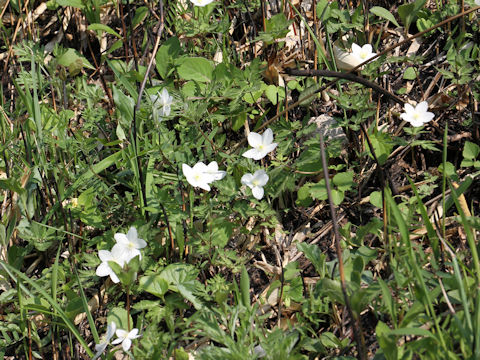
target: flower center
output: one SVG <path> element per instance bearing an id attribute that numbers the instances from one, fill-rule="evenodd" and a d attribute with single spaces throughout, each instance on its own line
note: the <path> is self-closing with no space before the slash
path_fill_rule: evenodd
<path id="1" fill-rule="evenodd" d="M 359 55 L 362 60 L 365 60 L 367 57 L 367 52 L 365 51 L 361 51 Z"/>
<path id="2" fill-rule="evenodd" d="M 265 147 L 263 144 L 261 144 L 258 146 L 258 150 L 260 151 L 263 151 Z"/>
<path id="3" fill-rule="evenodd" d="M 413 117 L 416 121 L 417 120 L 420 118 L 420 114 L 417 112 L 416 111 L 413 115 Z"/>
<path id="4" fill-rule="evenodd" d="M 258 186 L 259 185 L 259 181 L 257 180 L 253 180 L 252 183 L 254 186 Z"/>
<path id="5" fill-rule="evenodd" d="M 197 173 L 193 176 L 196 181 L 200 181 L 201 179 L 201 175 L 198 173 Z"/>

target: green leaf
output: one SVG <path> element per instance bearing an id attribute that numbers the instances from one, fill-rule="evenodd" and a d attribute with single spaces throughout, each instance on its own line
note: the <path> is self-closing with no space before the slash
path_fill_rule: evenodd
<path id="1" fill-rule="evenodd" d="M 472 142 L 466 140 L 462 154 L 464 158 L 464 159 L 468 159 L 473 160 L 477 158 L 480 153 L 480 146 Z"/>
<path id="2" fill-rule="evenodd" d="M 173 66 L 175 60 L 181 52 L 180 40 L 176 37 L 171 37 L 162 44 L 159 49 L 156 55 L 156 68 L 161 77 L 164 79 L 166 78 L 170 70 Z"/>
<path id="3" fill-rule="evenodd" d="M 328 197 L 325 181 L 326 180 L 322 179 L 316 184 L 310 187 L 310 195 L 315 199 L 322 200 L 326 200 Z"/>
<path id="4" fill-rule="evenodd" d="M 135 30 L 137 26 L 141 24 L 140 23 L 144 21 L 148 14 L 148 8 L 145 6 L 141 6 L 136 9 L 135 15 L 132 21 L 133 30 L 134 28 Z"/>
<path id="5" fill-rule="evenodd" d="M 139 280 L 139 289 L 145 291 L 158 297 L 162 297 L 168 290 L 169 285 L 167 281 L 159 274 L 154 274 L 156 275 L 152 275 L 142 276 Z"/>
<path id="6" fill-rule="evenodd" d="M 403 75 L 403 78 L 406 80 L 414 80 L 417 76 L 417 74 L 414 68 L 412 67 L 407 67 Z"/>
<path id="7" fill-rule="evenodd" d="M 400 26 L 391 12 L 384 8 L 379 6 L 373 6 L 370 10 L 370 12 L 377 16 L 385 19 L 391 22 L 397 26 L 397 27 L 401 27 Z"/>
<path id="8" fill-rule="evenodd" d="M 190 58 L 185 58 L 178 61 L 180 65 L 177 70 L 178 74 L 181 79 L 188 80 L 194 80 L 200 82 L 211 82 L 214 68 L 213 62 L 201 57 L 188 57 Z"/>
<path id="9" fill-rule="evenodd" d="M 95 71 L 95 69 L 86 58 L 82 55 L 76 50 L 71 48 L 69 48 L 69 49 L 57 58 L 57 62 L 61 65 L 68 67 L 75 66 L 76 64 L 80 64 L 80 65 L 90 69 Z"/>
<path id="10" fill-rule="evenodd" d="M 375 191 L 370 194 L 370 203 L 378 208 L 382 208 L 383 206 L 382 192 L 380 191 Z"/>
<path id="11" fill-rule="evenodd" d="M 73 7 L 77 8 L 82 9 L 85 7 L 83 1 L 81 0 L 56 0 L 56 3 L 61 6 L 64 7 L 70 6 Z"/>
<path id="12" fill-rule="evenodd" d="M 353 180 L 354 175 L 354 171 L 348 171 L 346 172 L 342 172 L 338 173 L 333 177 L 332 181 L 337 187 L 340 191 L 349 191 L 354 187 L 355 183 Z"/>
<path id="13" fill-rule="evenodd" d="M 121 307 L 114 307 L 108 311 L 107 320 L 107 324 L 110 324 L 111 322 L 115 322 L 117 329 L 128 329 L 128 320 L 130 317 L 130 323 L 132 326 L 133 322 L 133 321 L 130 315 L 129 317 L 127 310 L 125 308 Z"/>
<path id="14" fill-rule="evenodd" d="M 240 280 L 240 289 L 242 300 L 243 305 L 247 307 L 247 308 L 250 307 L 251 303 L 250 298 L 250 285 L 249 276 L 245 266 L 242 266 L 242 268 Z"/>
<path id="15" fill-rule="evenodd" d="M 96 23 L 94 24 L 89 25 L 87 29 L 89 30 L 106 32 L 107 33 L 115 36 L 120 39 L 122 39 L 122 36 L 114 30 L 108 26 L 103 24 Z"/>
<path id="16" fill-rule="evenodd" d="M 267 97 L 273 105 L 276 105 L 277 103 L 277 97 L 278 93 L 277 88 L 275 85 L 268 85 L 267 90 L 266 88 L 265 93 Z"/>
<path id="17" fill-rule="evenodd" d="M 311 244 L 303 242 L 296 245 L 298 250 L 304 253 L 305 257 L 310 261 L 321 278 L 325 278 L 326 269 L 325 259 L 326 261 L 326 255 L 322 253 L 322 251 L 319 246 L 315 244 Z"/>

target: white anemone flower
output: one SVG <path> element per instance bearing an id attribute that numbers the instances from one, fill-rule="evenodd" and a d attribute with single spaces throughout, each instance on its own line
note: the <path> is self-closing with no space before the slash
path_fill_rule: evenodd
<path id="1" fill-rule="evenodd" d="M 475 0 L 475 5 L 480 6 L 480 0 Z"/>
<path id="2" fill-rule="evenodd" d="M 137 334 L 139 331 L 136 327 L 129 332 L 125 330 L 121 329 L 116 330 L 116 334 L 118 338 L 113 341 L 112 344 L 117 344 L 122 343 L 122 347 L 124 351 L 128 351 L 130 349 L 132 342 L 132 340 L 137 338 L 141 336 Z"/>
<path id="3" fill-rule="evenodd" d="M 196 6 L 202 7 L 207 5 L 214 1 L 215 0 L 189 0 Z"/>
<path id="4" fill-rule="evenodd" d="M 206 174 L 209 174 L 213 176 L 214 178 L 214 180 L 219 180 L 223 179 L 226 175 L 226 171 L 218 170 L 218 165 L 216 161 L 212 161 L 214 162 L 210 162 L 207 166 Z"/>
<path id="5" fill-rule="evenodd" d="M 209 184 L 215 180 L 218 175 L 208 172 L 214 169 L 214 165 L 210 164 L 212 168 L 210 168 L 202 162 L 197 162 L 192 168 L 186 164 L 182 164 L 182 171 L 188 182 L 188 183 L 194 187 L 199 187 L 209 192 L 211 189 Z M 217 169 L 218 171 L 218 164 Z"/>
<path id="6" fill-rule="evenodd" d="M 404 108 L 405 112 L 400 115 L 403 120 L 409 123 L 414 127 L 418 127 L 430 121 L 434 118 L 434 114 L 428 111 L 428 104 L 426 101 L 422 101 L 414 107 L 406 102 Z"/>
<path id="7" fill-rule="evenodd" d="M 373 48 L 370 44 L 366 44 L 361 47 L 355 43 L 353 43 L 350 52 L 342 50 L 339 45 L 341 44 L 338 39 L 333 45 L 333 51 L 337 66 L 343 70 L 350 70 L 356 67 L 365 61 L 368 60 L 377 54 L 373 52 Z"/>
<path id="8" fill-rule="evenodd" d="M 116 329 L 116 323 L 112 321 L 107 327 L 107 332 L 100 343 L 95 345 L 96 354 L 95 355 L 92 359 L 92 360 L 96 360 L 97 359 L 102 355 L 109 344 L 111 339 L 115 333 Z"/>
<path id="9" fill-rule="evenodd" d="M 262 135 L 254 132 L 250 132 L 248 136 L 248 141 L 249 145 L 253 148 L 243 153 L 243 157 L 252 158 L 255 160 L 259 160 L 263 158 L 277 147 L 278 143 L 273 143 L 273 134 L 272 130 L 268 127 Z"/>
<path id="10" fill-rule="evenodd" d="M 173 102 L 173 97 L 169 94 L 167 89 L 163 87 L 162 91 L 155 95 L 151 95 L 151 100 L 153 104 L 152 111 L 153 109 L 153 117 L 155 121 L 161 121 L 163 117 L 170 115 L 171 111 L 171 106 Z"/>
<path id="11" fill-rule="evenodd" d="M 269 178 L 264 170 L 257 170 L 254 174 L 248 173 L 243 175 L 241 179 L 241 183 L 251 188 L 254 197 L 259 200 L 263 198 L 264 192 L 263 187 L 268 183 Z"/>
<path id="12" fill-rule="evenodd" d="M 140 249 L 144 248 L 148 244 L 142 239 L 138 238 L 137 228 L 131 226 L 127 234 L 119 233 L 115 233 L 114 237 L 117 242 L 112 249 L 112 251 L 121 251 L 125 262 L 128 263 L 130 260 L 139 255 L 141 260 L 141 254 Z"/>
<path id="13" fill-rule="evenodd" d="M 371 44 L 366 44 L 361 47 L 355 43 L 352 43 L 352 54 L 359 59 L 359 64 L 363 62 L 368 60 L 376 55 L 377 54 L 373 52 L 373 48 Z"/>
<path id="14" fill-rule="evenodd" d="M 102 277 L 106 276 L 110 276 L 111 280 L 115 283 L 117 283 L 120 281 L 118 277 L 108 264 L 109 261 L 113 261 L 117 263 L 122 268 L 125 263 L 124 250 L 120 248 L 113 246 L 112 251 L 104 250 L 99 250 L 99 257 L 102 262 L 96 269 L 96 275 Z"/>

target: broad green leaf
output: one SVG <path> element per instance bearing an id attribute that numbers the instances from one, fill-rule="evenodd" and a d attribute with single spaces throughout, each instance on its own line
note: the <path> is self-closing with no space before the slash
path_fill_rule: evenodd
<path id="1" fill-rule="evenodd" d="M 83 66 L 92 70 L 96 70 L 95 69 L 86 58 L 82 55 L 76 50 L 71 48 L 70 48 L 56 59 L 59 64 L 69 68 L 76 65 L 76 64 L 80 64 L 80 66 Z"/>
<path id="2" fill-rule="evenodd" d="M 168 290 L 168 286 L 169 286 L 168 282 L 164 279 L 158 274 L 154 274 L 156 275 L 152 275 L 142 276 L 139 280 L 139 285 L 140 283 L 139 289 L 150 293 L 158 297 L 162 297 Z"/>
<path id="3" fill-rule="evenodd" d="M 337 187 L 340 191 L 350 191 L 355 186 L 355 182 L 353 181 L 354 173 L 353 171 L 348 171 L 346 172 L 342 172 L 338 173 L 333 177 L 332 181 Z"/>
<path id="4" fill-rule="evenodd" d="M 178 74 L 181 79 L 188 80 L 192 80 L 200 82 L 211 82 L 214 68 L 213 62 L 201 57 L 190 57 L 188 58 L 184 58 L 179 61 L 178 60 L 179 66 L 177 69 Z"/>
<path id="5" fill-rule="evenodd" d="M 128 329 L 128 322 L 129 316 L 126 309 L 123 307 L 114 307 L 108 311 L 107 320 L 107 324 L 110 324 L 111 322 L 115 322 L 117 329 Z M 131 315 L 130 317 L 130 323 L 131 327 L 133 325 L 133 321 Z"/>
<path id="6" fill-rule="evenodd" d="M 406 80 L 414 80 L 417 76 L 415 69 L 412 67 L 407 67 L 403 75 L 403 78 Z"/>
<path id="7" fill-rule="evenodd" d="M 472 142 L 466 140 L 462 154 L 464 158 L 464 159 L 468 159 L 473 160 L 477 158 L 480 153 L 480 146 Z"/>
<path id="8" fill-rule="evenodd" d="M 393 23 L 394 24 L 398 27 L 400 27 L 400 26 L 391 12 L 384 8 L 379 6 L 373 6 L 370 10 L 370 12 Z"/>
<path id="9" fill-rule="evenodd" d="M 179 40 L 177 37 L 171 37 L 162 44 L 159 49 L 156 55 L 156 68 L 162 78 L 165 79 L 173 65 L 175 60 L 181 52 L 181 48 Z"/>
<path id="10" fill-rule="evenodd" d="M 276 105 L 277 103 L 277 97 L 278 93 L 277 88 L 275 85 L 268 85 L 267 90 L 266 88 L 265 93 L 267 97 L 273 105 Z"/>

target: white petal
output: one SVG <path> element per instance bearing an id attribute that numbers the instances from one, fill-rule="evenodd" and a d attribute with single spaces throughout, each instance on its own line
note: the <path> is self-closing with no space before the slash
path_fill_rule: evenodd
<path id="1" fill-rule="evenodd" d="M 264 191 L 263 187 L 258 186 L 254 186 L 252 189 L 252 193 L 255 198 L 259 200 L 263 199 Z"/>
<path id="2" fill-rule="evenodd" d="M 204 190 L 209 191 L 211 190 L 211 188 L 208 183 L 204 182 L 205 183 L 199 183 L 198 182 L 197 187 L 199 187 Z"/>
<path id="3" fill-rule="evenodd" d="M 138 238 L 136 239 L 134 240 L 136 241 L 132 241 L 136 249 L 141 249 L 145 247 L 146 247 L 147 244 L 145 240 Z"/>
<path id="4" fill-rule="evenodd" d="M 209 163 L 207 167 L 209 172 L 217 172 L 218 170 L 218 165 L 216 161 L 213 161 Z"/>
<path id="5" fill-rule="evenodd" d="M 352 43 L 352 48 L 351 46 L 352 53 L 353 53 L 357 55 L 361 52 L 362 48 L 358 45 L 356 43 Z"/>
<path id="6" fill-rule="evenodd" d="M 258 151 L 258 150 L 254 148 L 255 149 L 250 149 L 241 155 L 247 158 L 251 158 L 255 160 L 259 160 L 264 157 L 263 153 Z"/>
<path id="7" fill-rule="evenodd" d="M 248 142 L 251 147 L 255 148 L 261 145 L 262 145 L 262 136 L 259 134 L 254 132 L 250 132 L 247 139 L 248 139 Z"/>
<path id="8" fill-rule="evenodd" d="M 427 112 L 428 108 L 428 103 L 425 101 L 423 101 L 418 104 L 417 105 L 415 109 L 416 110 L 419 112 L 424 113 L 422 112 Z"/>
<path id="9" fill-rule="evenodd" d="M 106 336 L 109 341 L 114 334 L 115 334 L 116 330 L 116 323 L 112 321 L 107 327 L 107 332 Z"/>
<path id="10" fill-rule="evenodd" d="M 423 122 L 426 123 L 430 121 L 435 117 L 434 113 L 428 112 L 426 112 L 423 117 Z"/>
<path id="11" fill-rule="evenodd" d="M 120 280 L 116 274 L 112 271 L 110 274 L 110 279 L 111 279 L 113 283 L 119 283 L 120 281 Z"/>
<path id="12" fill-rule="evenodd" d="M 140 337 L 138 335 L 139 329 L 135 328 L 131 330 L 128 335 L 128 338 L 133 339 L 138 338 L 136 337 Z"/>
<path id="13" fill-rule="evenodd" d="M 267 154 L 271 152 L 277 147 L 278 143 L 272 143 L 270 144 L 265 146 L 264 150 Z"/>
<path id="14" fill-rule="evenodd" d="M 109 266 L 107 262 L 103 262 L 97 267 L 96 271 L 96 275 L 100 277 L 102 277 L 110 275 L 112 273 L 112 269 Z"/>
<path id="15" fill-rule="evenodd" d="M 203 172 L 207 172 L 208 170 L 208 166 L 202 162 L 198 162 L 194 165 L 193 170 L 196 171 Z"/>
<path id="16" fill-rule="evenodd" d="M 124 339 L 128 336 L 128 331 L 121 329 L 117 329 L 116 332 L 117 337 L 123 340 Z"/>
<path id="17" fill-rule="evenodd" d="M 273 141 L 273 131 L 269 128 L 267 129 L 266 129 L 262 136 L 262 142 L 264 145 L 271 144 Z"/>
<path id="18" fill-rule="evenodd" d="M 241 179 L 241 183 L 250 187 L 252 186 L 252 180 L 254 176 L 253 174 L 249 173 L 245 174 L 244 174 Z"/>
<path id="19" fill-rule="evenodd" d="M 132 343 L 131 339 L 127 338 L 125 338 L 125 339 L 122 343 L 122 347 L 124 351 L 128 351 L 130 348 Z"/>
<path id="20" fill-rule="evenodd" d="M 114 236 L 114 238 L 118 244 L 123 244 L 127 245 L 129 242 L 129 240 L 126 234 L 120 233 L 116 233 Z"/>
<path id="21" fill-rule="evenodd" d="M 404 106 L 405 111 L 407 114 L 412 113 L 415 111 L 414 107 L 410 104 L 409 103 L 405 103 Z"/>
<path id="22" fill-rule="evenodd" d="M 133 226 L 128 230 L 127 234 L 127 238 L 131 241 L 134 239 L 137 239 L 138 235 L 137 229 Z"/>
<path id="23" fill-rule="evenodd" d="M 109 261 L 113 259 L 113 257 L 110 251 L 106 250 L 99 250 L 99 257 L 102 262 L 104 262 Z"/>
<path id="24" fill-rule="evenodd" d="M 118 337 L 118 338 L 113 341 L 112 342 L 113 345 L 115 345 L 120 343 L 125 339 L 123 338 Z"/>
<path id="25" fill-rule="evenodd" d="M 262 187 L 266 185 L 269 179 L 269 178 L 265 171 L 263 170 L 259 170 L 255 172 L 254 176 L 255 178 L 258 182 L 258 186 L 262 186 Z"/>
<path id="26" fill-rule="evenodd" d="M 362 50 L 368 53 L 371 58 L 372 52 L 373 54 L 373 49 L 371 44 L 365 44 L 364 46 L 363 44 Z"/>
<path id="27" fill-rule="evenodd" d="M 190 176 L 193 172 L 193 170 L 190 166 L 186 164 L 182 164 L 182 171 L 185 177 L 186 177 Z"/>

